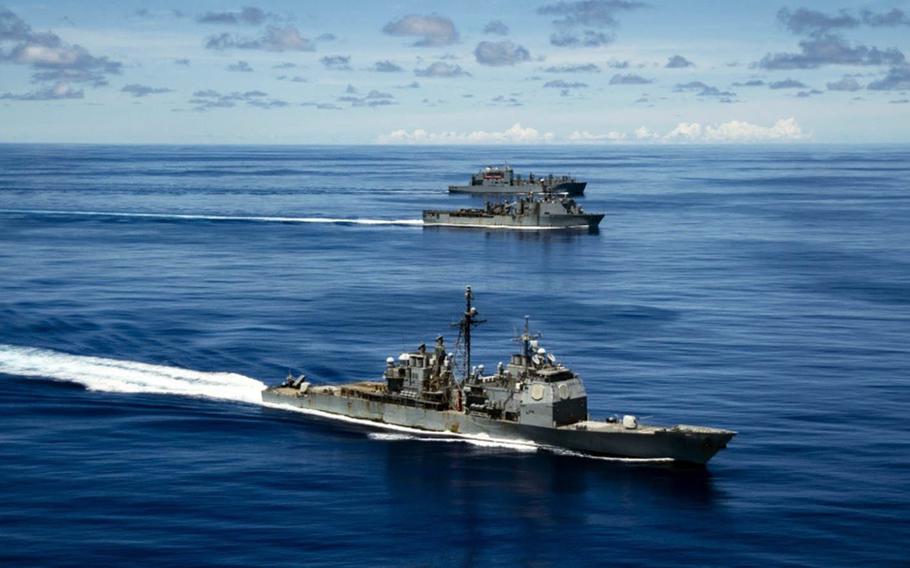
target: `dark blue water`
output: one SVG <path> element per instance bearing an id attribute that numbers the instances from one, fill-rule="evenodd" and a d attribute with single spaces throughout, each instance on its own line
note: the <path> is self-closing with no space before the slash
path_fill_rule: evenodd
<path id="1" fill-rule="evenodd" d="M 0 145 L 0 554 L 1 565 L 321 566 L 812 565 L 904 564 L 910 528 L 910 147 L 643 148 L 113 147 Z M 508 339 L 526 313 L 544 336 L 544 344 L 585 377 L 594 416 L 630 412 L 654 422 L 708 424 L 740 432 L 705 470 L 607 461 L 513 448 L 375 434 L 359 426 L 252 405 L 259 382 L 278 382 L 290 369 L 306 371 L 315 382 L 378 377 L 385 358 L 450 330 L 466 283 L 473 284 L 486 323 L 477 330 L 475 359 L 492 366 L 514 347 Z M 584 207 L 607 212 L 599 233 L 525 234 L 428 229 L 406 224 L 319 223 L 310 218 L 414 221 L 422 209 L 470 203 L 443 190 L 484 163 L 503 160 L 540 173 L 568 171 L 590 181 Z"/>

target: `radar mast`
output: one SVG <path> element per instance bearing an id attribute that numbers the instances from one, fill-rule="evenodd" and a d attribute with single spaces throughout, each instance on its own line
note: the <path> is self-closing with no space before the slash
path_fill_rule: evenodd
<path id="1" fill-rule="evenodd" d="M 458 324 L 460 338 L 463 338 L 464 344 L 464 361 L 463 382 L 467 382 L 472 377 L 471 360 L 471 333 L 474 326 L 484 323 L 485 320 L 477 319 L 477 309 L 472 305 L 473 293 L 470 285 L 465 287 L 465 311 L 461 320 Z"/>

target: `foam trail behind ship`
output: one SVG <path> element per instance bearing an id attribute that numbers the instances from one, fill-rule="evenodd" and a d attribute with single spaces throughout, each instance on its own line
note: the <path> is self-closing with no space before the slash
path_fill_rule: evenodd
<path id="1" fill-rule="evenodd" d="M 267 386 L 260 381 L 239 374 L 223 372 L 203 372 L 173 367 L 106 358 L 74 355 L 47 349 L 9 345 L 0 345 L 0 373 L 30 377 L 38 377 L 81 384 L 90 390 L 126 393 L 146 393 L 191 396 L 258 404 L 261 399 L 260 391 Z"/>
<path id="2" fill-rule="evenodd" d="M 261 399 L 261 392 L 266 386 L 263 382 L 243 375 L 227 372 L 209 372 L 108 358 L 74 355 L 48 349 L 0 344 L 0 373 L 78 383 L 90 390 L 123 393 L 143 393 L 197 397 L 251 404 L 306 414 L 390 432 L 368 434 L 371 439 L 392 442 L 402 440 L 441 442 L 461 442 L 480 447 L 523 452 L 533 452 L 544 449 L 567 455 L 626 462 L 659 462 L 672 460 L 656 459 L 608 458 L 542 447 L 530 441 L 506 440 L 482 436 L 427 431 L 389 424 L 385 424 L 287 405 L 264 403 Z"/>
<path id="3" fill-rule="evenodd" d="M 86 217 L 104 217 L 183 221 L 189 220 L 242 222 L 285 223 L 320 224 L 384 226 L 423 226 L 422 220 L 416 219 L 373 219 L 351 218 L 297 217 L 273 216 L 244 216 L 222 215 L 154 213 L 90 211 L 76 211 L 31 209 L 27 210 L 11 209 L 0 209 L 0 213 L 9 214 L 44 215 Z"/>

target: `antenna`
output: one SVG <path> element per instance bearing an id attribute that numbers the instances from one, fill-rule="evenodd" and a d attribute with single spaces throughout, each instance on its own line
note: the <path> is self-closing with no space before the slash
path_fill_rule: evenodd
<path id="1" fill-rule="evenodd" d="M 531 348 L 531 341 L 542 337 L 540 333 L 531 333 L 529 322 L 530 316 L 525 315 L 524 331 L 522 335 L 515 337 L 513 341 L 522 342 L 522 353 L 524 365 L 527 371 L 528 363 L 535 354 Z"/>

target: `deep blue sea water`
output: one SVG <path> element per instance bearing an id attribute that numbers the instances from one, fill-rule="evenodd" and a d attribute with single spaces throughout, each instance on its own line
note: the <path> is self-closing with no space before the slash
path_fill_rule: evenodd
<path id="1" fill-rule="evenodd" d="M 0 566 L 358 566 L 907 565 L 910 523 L 910 147 L 607 147 L 485 148 L 76 146 L 0 145 Z M 492 366 L 514 347 L 509 338 L 526 313 L 544 336 L 544 345 L 585 377 L 593 416 L 632 412 L 652 422 L 704 424 L 733 429 L 740 433 L 704 470 L 602 460 L 515 448 L 376 433 L 358 426 L 252 404 L 261 382 L 279 382 L 290 370 L 305 371 L 316 382 L 376 378 L 386 358 L 450 330 L 469 282 L 487 323 L 477 329 L 475 359 Z M 434 229 L 409 224 L 423 209 L 472 203 L 443 191 L 485 163 L 505 160 L 525 172 L 569 172 L 590 181 L 584 207 L 607 212 L 599 232 L 533 234 Z M 371 223 L 316 222 L 353 218 Z"/>

